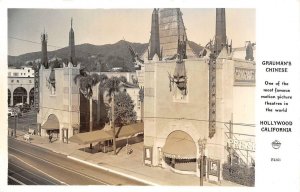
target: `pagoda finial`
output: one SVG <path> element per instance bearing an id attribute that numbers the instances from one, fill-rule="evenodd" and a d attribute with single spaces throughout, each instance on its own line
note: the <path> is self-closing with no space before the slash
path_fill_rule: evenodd
<path id="1" fill-rule="evenodd" d="M 71 27 L 72 29 L 73 18 L 71 16 Z"/>

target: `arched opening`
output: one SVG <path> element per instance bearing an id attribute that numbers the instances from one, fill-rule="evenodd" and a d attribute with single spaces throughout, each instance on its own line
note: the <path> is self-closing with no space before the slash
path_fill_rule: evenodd
<path id="1" fill-rule="evenodd" d="M 48 135 L 53 134 L 54 138 L 53 136 L 54 139 L 56 135 L 56 139 L 60 138 L 59 137 L 60 128 L 59 121 L 56 115 L 52 114 L 50 114 L 47 119 L 45 123 L 41 126 L 41 129 L 45 130 L 47 134 Z"/>
<path id="2" fill-rule="evenodd" d="M 8 88 L 8 106 L 10 106 L 11 102 L 11 92 Z"/>
<path id="3" fill-rule="evenodd" d="M 32 105 L 34 104 L 34 88 L 32 88 L 29 93 L 29 104 Z"/>
<path id="4" fill-rule="evenodd" d="M 18 103 L 26 103 L 27 99 L 27 93 L 26 89 L 22 87 L 19 87 L 15 89 L 13 93 L 13 105 L 17 104 Z"/>
<path id="5" fill-rule="evenodd" d="M 177 171 L 183 173 L 195 173 L 196 171 L 196 160 L 197 148 L 195 143 L 191 136 L 185 132 L 184 131 L 176 130 L 169 134 L 164 145 L 162 149 L 164 162 L 171 168 L 175 171 Z"/>

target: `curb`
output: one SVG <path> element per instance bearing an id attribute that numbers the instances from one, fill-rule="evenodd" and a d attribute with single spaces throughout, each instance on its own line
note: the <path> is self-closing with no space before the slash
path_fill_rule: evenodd
<path id="1" fill-rule="evenodd" d="M 148 185 L 156 186 L 160 186 L 159 184 L 155 183 L 142 179 L 126 174 L 121 172 L 117 171 L 101 166 L 85 161 L 71 156 L 67 156 L 67 158 L 83 163 L 89 165 L 106 171 L 109 172 L 129 178 L 136 181 L 141 182 Z"/>

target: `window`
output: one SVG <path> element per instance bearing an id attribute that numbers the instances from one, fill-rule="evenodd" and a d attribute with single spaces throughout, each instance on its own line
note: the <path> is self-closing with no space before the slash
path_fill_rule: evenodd
<path id="1" fill-rule="evenodd" d="M 30 72 L 30 69 L 27 71 Z"/>
<path id="2" fill-rule="evenodd" d="M 11 83 L 15 82 L 13 81 L 15 80 L 11 80 Z"/>
<path id="3" fill-rule="evenodd" d="M 19 73 L 13 73 L 13 76 L 19 76 Z"/>
<path id="4" fill-rule="evenodd" d="M 19 83 L 19 80 L 17 80 L 17 83 Z"/>
<path id="5" fill-rule="evenodd" d="M 31 79 L 30 81 L 29 79 L 29 83 L 32 83 Z"/>

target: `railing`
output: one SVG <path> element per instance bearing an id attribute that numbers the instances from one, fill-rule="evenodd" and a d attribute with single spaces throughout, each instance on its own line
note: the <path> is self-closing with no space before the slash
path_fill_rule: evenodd
<path id="1" fill-rule="evenodd" d="M 231 162 L 235 163 L 232 157 L 235 156 L 238 158 L 238 162 L 236 163 L 248 166 L 252 166 L 255 165 L 255 159 L 248 153 L 256 152 L 253 150 L 243 150 L 236 148 L 231 147 L 227 142 L 227 144 L 226 149 L 229 153 L 231 156 Z M 246 137 L 255 137 L 255 135 L 246 134 L 240 133 L 234 133 L 232 130 L 234 124 L 230 121 L 228 124 L 232 127 L 231 128 L 224 124 L 225 126 L 228 130 L 228 132 L 225 132 L 225 137 L 226 135 L 227 139 L 230 139 L 241 140 L 235 136 L 237 135 L 240 135 Z M 239 125 L 242 126 L 244 125 Z"/>

